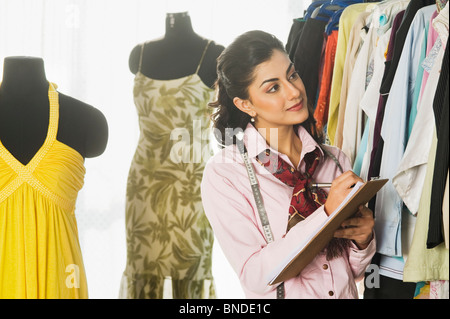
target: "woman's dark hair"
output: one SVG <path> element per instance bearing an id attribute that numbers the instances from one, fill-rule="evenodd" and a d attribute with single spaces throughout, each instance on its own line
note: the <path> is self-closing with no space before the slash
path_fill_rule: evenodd
<path id="1" fill-rule="evenodd" d="M 234 105 L 233 98 L 248 99 L 249 97 L 248 88 L 254 79 L 254 71 L 257 66 L 269 60 L 272 56 L 275 50 L 286 52 L 281 41 L 271 34 L 261 31 L 248 31 L 238 37 L 222 52 L 217 61 L 217 79 L 215 84 L 216 94 L 216 100 L 208 104 L 215 109 L 212 118 L 214 129 L 214 134 L 217 140 L 222 147 L 226 146 L 226 141 L 232 141 L 226 134 L 237 129 L 245 129 L 251 118 L 248 114 L 240 110 Z M 322 143 L 322 136 L 316 129 L 312 106 L 308 101 L 309 116 L 307 120 L 301 124 L 319 144 Z M 234 136 L 232 140 L 235 144 Z"/>

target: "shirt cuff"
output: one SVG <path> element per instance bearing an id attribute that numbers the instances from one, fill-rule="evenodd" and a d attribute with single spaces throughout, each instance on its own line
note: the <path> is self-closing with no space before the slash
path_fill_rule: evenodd
<path id="1" fill-rule="evenodd" d="M 352 239 L 351 244 L 351 249 L 355 251 L 353 252 L 364 252 L 368 251 L 369 248 L 371 248 L 371 246 L 375 246 L 375 233 L 376 232 L 372 231 L 372 237 L 368 245 L 365 249 L 360 249 L 357 245 Z"/>

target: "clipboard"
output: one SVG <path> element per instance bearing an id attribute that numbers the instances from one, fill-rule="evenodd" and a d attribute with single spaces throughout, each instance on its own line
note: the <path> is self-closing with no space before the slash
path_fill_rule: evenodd
<path id="1" fill-rule="evenodd" d="M 295 277 L 311 262 L 320 251 L 322 251 L 333 237 L 334 232 L 339 228 L 343 221 L 347 219 L 356 213 L 360 205 L 365 204 L 371 200 L 375 195 L 386 183 L 389 179 L 377 179 L 361 183 L 356 184 L 352 191 L 336 210 L 331 214 L 324 224 L 315 231 L 312 236 L 299 245 L 286 260 L 279 264 L 272 272 L 269 279 L 269 285 L 274 285 Z"/>

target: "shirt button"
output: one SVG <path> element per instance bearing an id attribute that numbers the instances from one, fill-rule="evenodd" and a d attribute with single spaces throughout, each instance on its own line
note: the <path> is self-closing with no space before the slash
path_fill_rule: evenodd
<path id="1" fill-rule="evenodd" d="M 334 294 L 334 292 L 332 291 L 330 291 L 328 292 L 329 296 L 333 296 Z"/>
<path id="2" fill-rule="evenodd" d="M 323 269 L 326 270 L 328 269 L 328 265 L 327 264 L 323 264 Z"/>

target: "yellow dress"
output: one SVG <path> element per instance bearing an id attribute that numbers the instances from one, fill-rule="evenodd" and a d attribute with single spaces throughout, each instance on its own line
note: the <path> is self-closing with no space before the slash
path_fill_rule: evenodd
<path id="1" fill-rule="evenodd" d="M 13 157 L 0 141 L 0 298 L 66 298 L 88 298 L 86 276 L 78 236 L 76 220 L 74 213 L 77 195 L 83 185 L 85 172 L 84 159 L 77 151 L 56 140 L 59 114 L 58 94 L 54 85 L 50 83 L 49 88 L 50 114 L 48 132 L 44 143 L 29 163 L 24 165 Z"/>

